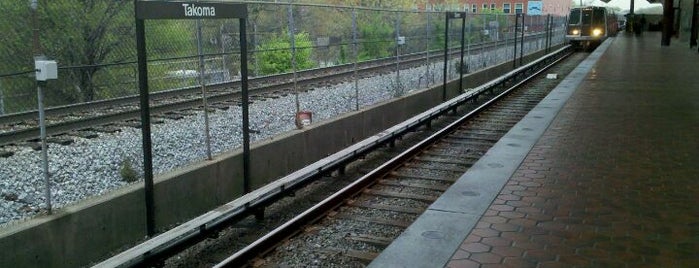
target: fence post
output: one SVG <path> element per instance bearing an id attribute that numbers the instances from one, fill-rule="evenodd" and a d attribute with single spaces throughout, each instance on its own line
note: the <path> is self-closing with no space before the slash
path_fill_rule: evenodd
<path id="1" fill-rule="evenodd" d="M 448 32 L 449 26 L 449 13 L 445 13 L 445 31 L 444 38 L 445 38 L 444 45 L 444 56 L 443 77 L 443 84 L 442 101 L 446 101 L 446 91 L 448 68 L 448 40 L 449 34 L 448 36 L 449 30 Z"/>
<path id="2" fill-rule="evenodd" d="M 551 48 L 553 45 L 553 40 L 555 32 L 554 16 L 553 18 L 553 15 L 550 19 L 550 23 L 549 32 L 550 32 L 549 37 L 549 50 L 551 50 Z"/>
<path id="3" fill-rule="evenodd" d="M 425 74 L 426 82 L 426 88 L 429 88 L 430 78 L 430 71 L 429 73 L 430 67 L 430 46 L 431 42 L 430 33 L 430 17 L 431 13 L 427 12 L 426 35 L 427 40 L 426 43 L 426 76 Z"/>
<path id="4" fill-rule="evenodd" d="M 525 27 L 525 14 L 521 14 L 522 19 L 521 32 L 520 50 L 520 54 L 519 65 L 522 66 L 523 64 L 524 43 Z"/>
<path id="5" fill-rule="evenodd" d="M 253 55 L 254 73 L 253 71 L 254 76 L 258 76 L 260 72 L 259 69 L 259 62 L 258 58 L 257 51 L 256 52 L 258 46 L 257 44 L 258 40 L 257 33 L 257 23 L 253 23 L 252 26 L 253 30 L 252 39 L 252 47 Z"/>
<path id="6" fill-rule="evenodd" d="M 495 26 L 496 44 L 495 48 L 496 46 L 495 52 L 496 50 L 495 56 L 496 54 L 495 60 L 496 65 L 499 61 L 498 55 L 501 53 L 499 53 L 500 35 L 500 26 L 498 18 L 498 14 L 495 14 Z"/>
<path id="7" fill-rule="evenodd" d="M 42 87 L 47 82 L 43 81 L 39 81 L 37 76 L 36 84 L 37 88 L 39 117 L 40 133 L 43 174 L 45 181 L 45 195 L 47 207 L 46 208 L 48 214 L 52 214 L 52 208 L 50 186 L 50 176 L 48 168 L 48 157 L 46 141 L 46 135 L 44 105 L 44 90 Z M 43 60 L 45 57 L 42 52 L 39 39 L 39 26 L 37 16 L 38 4 L 38 0 L 32 0 L 30 3 L 33 28 L 33 48 L 35 56 L 34 57 L 35 62 L 38 60 Z"/>
<path id="8" fill-rule="evenodd" d="M 401 13 L 397 11 L 397 17 L 395 25 L 395 30 L 396 34 L 395 39 L 396 49 L 395 47 L 396 59 L 396 79 L 395 96 L 397 97 L 402 95 L 403 94 L 402 89 L 400 78 L 400 49 L 402 45 L 400 42 L 400 29 Z"/>
<path id="9" fill-rule="evenodd" d="M 352 8 L 352 35 L 353 53 L 354 61 L 353 68 L 353 72 L 355 95 L 355 110 L 359 110 L 359 103 L 358 98 L 359 100 L 358 77 L 358 54 L 357 31 L 357 25 L 356 8 Z"/>
<path id="10" fill-rule="evenodd" d="M 547 32 L 546 49 L 547 54 L 550 50 L 551 45 L 552 29 L 552 16 L 549 14 L 547 18 L 547 23 L 546 21 L 547 26 L 546 28 Z"/>
<path id="11" fill-rule="evenodd" d="M 467 62 L 468 70 L 470 73 L 471 61 L 470 48 L 472 32 L 472 18 L 473 18 L 472 16 L 468 23 L 468 31 L 467 31 L 469 36 L 467 46 L 467 58 L 468 64 Z"/>
<path id="12" fill-rule="evenodd" d="M 460 93 L 463 89 L 463 73 L 464 75 L 463 68 L 464 49 L 465 33 L 465 13 L 462 17 L 461 22 L 461 29 L 460 52 L 459 75 L 460 73 L 459 80 L 459 91 Z"/>
<path id="13" fill-rule="evenodd" d="M 223 24 L 221 24 L 220 29 L 220 34 L 219 32 L 221 47 L 221 71 L 225 70 L 228 75 L 227 77 L 224 73 L 224 79 L 225 81 L 230 80 L 230 72 L 226 66 L 227 66 L 226 59 L 225 40 L 224 33 L 225 33 Z"/>
<path id="14" fill-rule="evenodd" d="M 207 155 L 207 160 L 212 160 L 211 145 L 210 139 L 209 120 L 208 107 L 206 90 L 205 85 L 206 84 L 205 77 L 206 72 L 203 52 L 202 41 L 202 23 L 201 19 L 196 19 L 197 31 L 197 41 L 199 64 L 199 80 L 201 89 L 202 99 L 204 110 L 205 136 L 205 140 Z"/>
<path id="15" fill-rule="evenodd" d="M 484 62 L 488 62 L 490 57 L 491 53 L 487 53 L 485 50 L 485 44 L 489 43 L 489 39 L 491 39 L 490 33 L 487 28 L 487 26 L 488 14 L 483 14 L 483 18 L 482 20 L 483 24 L 482 27 L 481 36 L 483 36 L 481 40 L 483 47 L 481 55 L 483 55 L 484 60 L 482 61 Z M 488 35 L 486 37 L 485 35 L 486 31 L 488 31 Z M 489 63 L 484 64 L 487 66 Z"/>
<path id="16" fill-rule="evenodd" d="M 37 81 L 38 103 L 39 116 L 40 128 L 40 135 L 42 154 L 42 163 L 43 173 L 45 180 L 45 196 L 47 204 L 47 208 L 48 214 L 52 214 L 52 207 L 50 187 L 50 177 L 48 164 L 47 139 L 45 118 L 44 107 L 44 90 L 42 86 L 46 82 L 41 82 Z M 37 59 L 40 57 L 36 57 Z"/>
<path id="17" fill-rule="evenodd" d="M 295 28 L 293 15 L 293 11 L 292 0 L 288 0 L 288 25 L 289 29 L 288 30 L 291 44 L 292 62 L 293 82 L 293 86 L 295 97 L 296 113 L 300 112 L 299 94 L 297 86 L 297 61 L 296 57 L 295 34 Z M 301 126 L 300 123 L 296 125 Z"/>
<path id="18" fill-rule="evenodd" d="M 1 115 L 5 114 L 4 101 L 4 93 L 2 87 L 2 83 L 0 80 L 0 115 Z"/>
<path id="19" fill-rule="evenodd" d="M 517 30 L 519 26 L 519 18 L 520 14 L 516 14 L 515 17 L 515 24 L 513 36 L 514 42 L 514 46 L 513 53 L 514 51 L 513 60 L 513 69 L 517 68 L 516 67 L 517 55 Z"/>

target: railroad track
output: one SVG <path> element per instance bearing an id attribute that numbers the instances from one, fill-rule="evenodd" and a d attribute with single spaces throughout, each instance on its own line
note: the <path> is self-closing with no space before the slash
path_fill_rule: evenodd
<path id="1" fill-rule="evenodd" d="M 47 109 L 47 135 L 52 137 L 48 142 L 68 144 L 73 140 L 68 136 L 97 137 L 99 133 L 109 133 L 117 131 L 121 127 L 140 127 L 140 111 L 138 105 L 139 95 L 58 107 Z M 198 110 L 203 110 L 201 90 L 199 86 L 177 89 L 151 93 L 151 112 L 154 118 L 153 123 L 162 122 L 159 118 L 170 119 L 179 119 Z M 15 144 L 24 144 L 28 141 L 29 146 L 39 149 L 38 140 L 40 130 L 37 121 L 37 111 L 19 113 L 0 116 L 0 147 Z M 354 74 L 353 64 L 332 67 L 308 70 L 298 72 L 297 86 L 301 91 L 348 81 Z M 249 79 L 251 101 L 261 100 L 282 95 L 293 94 L 293 74 L 278 75 Z M 240 105 L 240 80 L 226 83 L 207 85 L 207 100 L 211 108 L 226 109 L 232 105 Z M 372 61 L 363 62 L 358 65 L 358 73 L 359 79 L 379 73 L 395 71 L 395 57 Z M 426 60 L 426 52 L 401 55 L 401 68 L 405 69 L 423 65 Z M 471 49 L 475 51 L 482 51 L 497 47 L 508 40 L 474 45 Z M 430 63 L 442 61 L 443 56 L 442 52 L 431 51 Z M 460 52 L 454 49 L 450 57 L 457 57 Z M 526 38 L 539 38 L 538 34 Z"/>
<path id="2" fill-rule="evenodd" d="M 54 108 L 47 110 L 47 136 L 57 136 L 75 131 L 90 132 L 114 132 L 114 127 L 110 126 L 117 122 L 121 125 L 137 127 L 140 121 L 139 95 Z M 151 93 L 151 112 L 155 118 L 154 123 L 158 123 L 158 118 L 176 119 L 191 113 L 191 110 L 203 110 L 201 88 L 196 87 L 187 88 Z M 36 121 L 37 115 L 36 111 L 17 114 L 12 114 L 0 117 L 0 137 L 0 146 L 22 142 L 35 139 L 39 136 L 39 128 Z M 341 66 L 303 71 L 298 73 L 297 86 L 301 91 L 342 82 L 353 75 L 353 67 L 346 65 Z M 251 92 L 251 102 L 281 95 L 293 94 L 291 73 L 250 79 L 249 84 Z M 207 99 L 211 108 L 226 109 L 231 105 L 240 105 L 240 80 L 213 85 L 207 85 Z M 396 64 L 389 59 L 383 59 L 362 63 L 358 68 L 358 75 L 362 78 L 384 69 L 389 69 Z M 406 55 L 406 59 L 401 61 L 404 65 L 403 68 L 410 68 L 424 62 L 424 53 L 413 55 Z"/>
<path id="3" fill-rule="evenodd" d="M 47 136 L 58 136 L 75 131 L 86 133 L 112 132 L 116 131 L 114 125 L 139 127 L 140 110 L 137 104 L 139 96 L 130 96 L 122 98 L 105 101 L 68 106 L 50 110 L 51 117 L 47 119 Z M 192 110 L 203 110 L 202 103 L 202 96 L 198 87 L 153 93 L 151 111 L 155 118 L 154 123 L 159 123 L 158 118 L 177 119 L 192 113 Z M 4 121 L 5 129 L 11 129 L 0 133 L 0 146 L 36 139 L 39 134 L 39 128 L 36 124 L 36 112 L 29 112 L 16 115 L 9 115 L 5 117 L 0 117 L 0 126 Z M 353 75 L 352 67 L 342 66 L 328 69 L 319 69 L 300 72 L 297 83 L 298 88 L 302 91 L 314 88 L 343 82 Z M 251 102 L 288 94 L 293 94 L 292 82 L 289 73 L 277 76 L 273 76 L 251 79 Z M 207 100 L 212 108 L 227 109 L 230 105 L 240 105 L 240 81 L 207 86 Z M 390 71 L 396 64 L 389 59 L 376 61 L 362 64 L 358 73 L 360 79 L 372 74 Z M 402 68 L 411 68 L 425 62 L 422 54 L 411 56 L 402 61 Z M 60 141 L 65 139 L 54 138 L 53 141 Z M 92 134 L 72 134 L 79 136 Z"/>
<path id="4" fill-rule="evenodd" d="M 555 87 L 555 83 L 539 77 L 537 81 L 521 81 L 502 90 L 493 90 L 498 95 L 473 110 L 465 110 L 464 116 L 449 115 L 454 121 L 417 144 L 364 176 L 327 199 L 221 262 L 215 267 L 236 267 L 250 264 L 289 267 L 312 265 L 322 267 L 340 267 L 353 266 L 362 267 L 370 262 L 411 224 L 414 220 L 513 126 Z M 584 58 L 579 54 L 558 68 L 570 71 Z M 285 226 L 301 226 L 299 230 Z"/>
<path id="5" fill-rule="evenodd" d="M 224 205 L 230 212 L 218 211 L 216 215 L 203 216 L 185 225 L 201 227 L 186 230 L 170 231 L 157 237 L 146 246 L 137 246 L 100 264 L 104 266 L 127 266 L 159 263 L 169 267 L 187 267 L 204 265 L 241 266 L 248 264 L 292 266 L 335 266 L 362 265 L 371 260 L 422 212 L 435 199 L 530 109 L 554 87 L 557 82 L 543 79 L 534 73 L 539 71 L 524 71 L 489 83 L 478 89 L 478 93 L 446 103 L 429 117 L 418 124 L 408 123 L 403 127 L 406 131 L 376 143 L 369 151 L 356 150 L 356 157 L 336 165 L 308 168 L 322 173 L 306 184 L 295 181 L 282 182 L 248 198 Z M 576 54 L 552 71 L 560 74 L 569 73 L 585 56 Z M 235 204 L 246 207 L 245 212 L 239 209 L 231 209 Z M 501 101 L 490 100 L 493 96 L 507 97 Z M 212 223 L 227 222 L 226 227 Z M 514 91 L 524 84 L 526 89 Z M 215 220 L 203 220 L 207 218 L 219 217 Z M 538 64 L 540 69 L 549 64 Z M 513 91 L 508 97 L 504 91 Z M 237 253 L 226 258 L 231 251 Z M 417 128 L 426 125 L 432 128 Z M 168 237 L 187 237 L 182 239 Z"/>

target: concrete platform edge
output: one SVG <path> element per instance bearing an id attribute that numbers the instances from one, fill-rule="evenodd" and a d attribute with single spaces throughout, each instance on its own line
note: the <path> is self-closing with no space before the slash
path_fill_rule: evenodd
<path id="1" fill-rule="evenodd" d="M 517 169 L 533 147 L 598 60 L 615 39 L 611 37 L 601 45 L 577 67 L 548 95 L 504 136 L 478 161 L 465 173 L 409 227 L 372 262 L 368 267 L 441 267 L 445 266 L 501 190 Z"/>

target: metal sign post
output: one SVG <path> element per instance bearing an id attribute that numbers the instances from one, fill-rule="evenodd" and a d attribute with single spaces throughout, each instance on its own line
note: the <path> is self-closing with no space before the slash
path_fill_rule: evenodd
<path id="1" fill-rule="evenodd" d="M 692 0 L 692 6 L 690 24 L 690 32 L 689 45 L 690 49 L 697 45 L 697 36 L 699 32 L 697 29 L 697 19 L 698 13 L 697 13 L 699 6 L 699 1 L 697 0 Z M 0 99 L 1 101 L 1 97 L 0 95 Z M 0 106 L 1 108 L 1 104 L 0 102 Z"/>
<path id="2" fill-rule="evenodd" d="M 243 130 L 243 170 L 244 174 L 243 188 L 246 193 L 250 191 L 249 174 L 250 157 L 249 146 L 248 90 L 247 67 L 247 52 L 246 31 L 247 5 L 243 4 L 202 2 L 152 1 L 144 1 L 134 0 L 135 12 L 138 67 L 142 132 L 142 141 L 144 160 L 144 176 L 146 212 L 146 225 L 148 237 L 155 234 L 152 157 L 152 142 L 151 138 L 147 59 L 145 35 L 145 20 L 152 19 L 228 19 L 235 18 L 239 19 L 240 30 L 241 64 L 241 79 Z"/>
<path id="3" fill-rule="evenodd" d="M 464 53 L 465 25 L 465 16 L 466 18 L 465 12 L 462 17 L 461 24 L 461 30 L 460 51 L 459 72 L 460 76 L 459 77 L 459 91 L 460 93 L 463 89 L 463 74 L 464 76 L 463 70 L 464 68 L 463 63 L 464 57 Z"/>
<path id="4" fill-rule="evenodd" d="M 519 44 L 520 42 L 520 52 L 519 65 L 521 66 L 523 62 L 524 44 L 525 21 L 525 14 L 516 14 L 515 21 L 515 26 L 514 37 L 515 41 L 514 48 L 513 69 L 515 69 L 517 65 L 517 28 L 521 28 L 521 38 Z M 521 25 L 519 25 L 519 19 L 521 16 L 522 20 Z"/>
<path id="5" fill-rule="evenodd" d="M 519 26 L 519 18 L 520 14 L 516 14 L 515 17 L 515 24 L 513 36 L 514 42 L 514 46 L 513 53 L 514 51 L 513 60 L 513 69 L 517 68 L 516 67 L 517 49 L 517 30 Z"/>
<path id="6" fill-rule="evenodd" d="M 397 12 L 397 18 L 395 24 L 395 32 L 396 44 L 395 48 L 396 60 L 396 85 L 394 94 L 396 98 L 403 95 L 403 90 L 401 85 L 400 76 L 400 53 L 401 48 L 405 43 L 405 37 L 401 36 L 400 34 L 401 12 Z"/>
<path id="7" fill-rule="evenodd" d="M 460 64 L 463 65 L 463 49 L 464 41 L 463 43 L 464 35 L 463 36 L 464 29 L 466 12 L 447 12 L 445 15 L 445 31 L 444 56 L 443 79 L 443 83 L 442 90 L 443 88 L 442 100 L 445 101 L 447 100 L 446 92 L 448 63 L 448 47 L 449 25 L 449 19 L 462 19 L 462 32 Z M 460 89 L 458 90 L 462 90 L 464 88 L 461 88 L 463 81 L 463 66 L 460 66 Z"/>
<path id="8" fill-rule="evenodd" d="M 522 66 L 523 64 L 524 43 L 525 29 L 525 14 L 521 14 L 522 19 L 521 30 L 520 52 L 519 65 Z"/>
<path id="9" fill-rule="evenodd" d="M 426 46 L 426 71 L 425 75 L 426 81 L 426 88 L 429 88 L 430 80 L 430 64 L 431 66 L 430 59 L 430 46 L 431 42 L 430 27 L 430 12 L 425 13 L 427 17 L 426 26 L 426 39 L 427 37 Z"/>
<path id="10" fill-rule="evenodd" d="M 470 53 L 471 45 L 471 36 L 473 32 L 472 27 L 472 21 L 474 20 L 469 20 L 468 27 L 469 38 L 468 38 L 466 46 L 467 55 L 466 56 L 468 63 L 466 64 L 467 68 L 466 71 L 469 72 L 471 71 L 472 62 L 472 58 Z"/>
<path id="11" fill-rule="evenodd" d="M 547 53 L 549 53 L 549 38 L 551 23 L 550 24 L 551 18 L 551 14 L 547 15 L 546 16 L 546 21 L 544 24 L 544 31 L 546 31 L 546 38 L 544 41 L 544 51 Z"/>
<path id="12" fill-rule="evenodd" d="M 546 42 L 546 53 L 550 52 L 551 44 L 553 20 L 553 17 L 549 14 L 548 16 L 547 14 L 546 25 L 546 31 L 547 35 Z"/>
<path id="13" fill-rule="evenodd" d="M 358 73 L 358 39 L 357 34 L 358 36 L 357 23 L 357 15 L 356 8 L 352 8 L 352 35 L 353 55 L 354 59 L 353 66 L 353 75 L 355 94 L 355 110 L 358 111 L 359 109 L 359 99 L 358 78 L 359 80 Z"/>

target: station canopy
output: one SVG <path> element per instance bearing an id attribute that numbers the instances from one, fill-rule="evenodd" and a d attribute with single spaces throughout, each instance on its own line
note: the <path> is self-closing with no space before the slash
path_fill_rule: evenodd
<path id="1" fill-rule="evenodd" d="M 660 15 L 664 14 L 663 13 L 663 8 L 662 4 L 655 3 L 651 3 L 645 0 L 634 0 L 634 14 Z M 629 13 L 630 5 L 630 0 L 611 0 L 607 5 L 619 8 L 617 12 L 621 14 L 625 14 Z"/>
<path id="2" fill-rule="evenodd" d="M 584 6 L 596 6 L 607 7 L 614 10 L 618 14 L 623 15 L 629 13 L 630 5 L 630 0 L 611 0 L 606 2 L 599 0 L 571 0 L 572 7 L 583 5 Z M 634 0 L 634 14 L 663 15 L 663 9 L 662 4 L 656 3 L 651 3 L 646 0 Z"/>
<path id="3" fill-rule="evenodd" d="M 608 7 L 607 2 L 599 0 L 572 0 L 571 3 L 571 7 L 587 6 L 591 6 Z"/>

